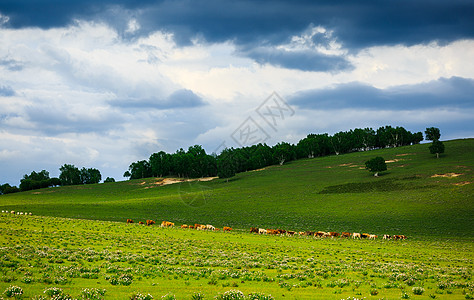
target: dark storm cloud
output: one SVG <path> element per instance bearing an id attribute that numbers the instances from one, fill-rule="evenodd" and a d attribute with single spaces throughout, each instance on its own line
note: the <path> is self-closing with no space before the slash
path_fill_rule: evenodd
<path id="1" fill-rule="evenodd" d="M 342 56 L 326 55 L 312 51 L 286 51 L 281 49 L 255 48 L 242 53 L 258 62 L 262 64 L 267 63 L 289 69 L 297 69 L 305 71 L 339 71 L 348 70 L 352 68 L 351 64 Z"/>
<path id="2" fill-rule="evenodd" d="M 140 99 L 118 100 L 111 101 L 108 103 L 112 106 L 123 108 L 141 109 L 145 108 L 160 109 L 168 109 L 191 108 L 198 107 L 206 105 L 202 98 L 198 96 L 191 91 L 186 89 L 182 89 L 174 92 L 165 99 Z"/>
<path id="3" fill-rule="evenodd" d="M 378 89 L 374 87 L 358 83 L 341 84 L 329 89 L 312 90 L 297 93 L 289 98 L 290 103 L 301 108 L 315 109 L 319 110 L 332 109 L 348 109 L 353 108 L 360 109 L 383 110 L 410 110 L 442 108 L 449 108 L 470 109 L 474 108 L 474 80 L 456 77 L 453 77 L 448 79 L 442 78 L 438 80 L 421 84 L 397 86 L 385 89 Z"/>
<path id="4" fill-rule="evenodd" d="M 355 1 L 350 0 L 336 1 L 331 0 L 317 1 L 237 1 L 233 0 L 167 1 L 158 1 L 106 0 L 102 1 L 82 0 L 59 1 L 55 0 L 8 0 L 0 2 L 0 12 L 10 17 L 9 27 L 37 26 L 45 28 L 63 26 L 69 24 L 73 18 L 88 19 L 102 18 L 107 22 L 122 26 L 128 22 L 122 18 L 113 18 L 114 13 L 118 13 L 118 7 L 136 17 L 141 26 L 142 33 L 163 29 L 174 33 L 178 41 L 184 43 L 196 36 L 203 36 L 208 42 L 232 40 L 241 45 L 259 44 L 263 41 L 276 44 L 286 41 L 288 37 L 299 33 L 312 24 L 332 30 L 341 42 L 350 49 L 359 48 L 375 45 L 400 44 L 411 45 L 435 40 L 443 42 L 474 37 L 474 2 L 469 0 L 424 0 L 414 1 L 410 0 L 372 1 L 367 0 Z"/>

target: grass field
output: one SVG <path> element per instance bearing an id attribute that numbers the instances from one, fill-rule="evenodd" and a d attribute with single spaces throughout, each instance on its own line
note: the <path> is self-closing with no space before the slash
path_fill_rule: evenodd
<path id="1" fill-rule="evenodd" d="M 156 299 L 170 292 L 178 299 L 191 299 L 193 293 L 202 292 L 207 300 L 230 289 L 236 289 L 246 293 L 261 292 L 279 299 L 341 299 L 351 297 L 374 299 L 397 299 L 409 297 L 413 299 L 468 299 L 474 296 L 472 276 L 473 269 L 474 207 L 473 187 L 474 171 L 474 139 L 446 141 L 446 153 L 438 159 L 431 155 L 426 144 L 296 161 L 282 166 L 273 166 L 260 171 L 241 173 L 228 181 L 217 179 L 205 182 L 185 182 L 162 186 L 156 184 L 161 179 L 153 178 L 105 184 L 52 188 L 0 196 L 0 210 L 33 212 L 33 216 L 1 214 L 0 219 L 0 293 L 13 284 L 24 289 L 24 298 L 32 298 L 49 288 L 58 287 L 77 299 L 84 288 L 106 289 L 105 299 L 129 299 L 133 292 L 151 293 Z M 318 239 L 308 237 L 260 236 L 247 233 L 250 226 L 301 231 L 310 230 L 364 232 L 376 234 L 403 234 L 409 237 L 406 241 Z M 198 223 L 234 227 L 233 233 L 157 228 L 124 223 L 129 218 L 137 222 L 149 219 L 174 221 L 177 225 Z M 376 178 L 363 168 L 365 160 L 382 155 L 388 162 L 388 170 Z"/>
<path id="2" fill-rule="evenodd" d="M 22 193 L 0 196 L 0 208 L 5 210 L 30 211 L 36 215 L 116 221 L 153 219 L 157 221 L 168 220 L 180 224 L 202 223 L 246 229 L 252 226 L 269 228 L 276 227 L 298 231 L 311 230 L 368 232 L 378 234 L 404 234 L 412 237 L 443 236 L 474 237 L 473 223 L 474 139 L 446 141 L 446 153 L 439 160 L 429 153 L 427 144 L 296 161 L 282 166 L 273 166 L 261 171 L 241 173 L 228 181 L 218 179 L 207 182 L 188 182 L 163 186 L 155 185 L 158 179 L 152 178 L 105 184 L 52 188 Z M 363 169 L 365 161 L 376 156 L 383 156 L 388 162 L 388 170 L 378 178 L 373 177 L 367 170 Z M 456 177 L 432 177 L 447 173 L 461 174 Z"/>
<path id="3" fill-rule="evenodd" d="M 105 299 L 128 299 L 133 292 L 150 293 L 156 299 L 171 292 L 178 299 L 191 299 L 192 295 L 199 292 L 209 299 L 230 289 L 237 289 L 246 294 L 260 292 L 278 299 L 341 299 L 351 297 L 374 299 L 398 299 L 405 294 L 414 299 L 464 299 L 473 295 L 472 267 L 474 256 L 472 241 L 467 239 L 420 241 L 413 240 L 399 241 L 336 239 L 316 239 L 311 237 L 261 236 L 244 232 L 207 232 L 177 228 L 172 229 L 105 221 L 82 220 L 2 214 L 0 218 L 0 253 L 1 261 L 0 292 L 12 285 L 21 286 L 27 299 L 42 294 L 44 290 L 55 287 L 74 297 L 78 297 L 84 288 L 106 289 Z M 414 296 L 413 288 L 424 288 L 422 296 Z"/>

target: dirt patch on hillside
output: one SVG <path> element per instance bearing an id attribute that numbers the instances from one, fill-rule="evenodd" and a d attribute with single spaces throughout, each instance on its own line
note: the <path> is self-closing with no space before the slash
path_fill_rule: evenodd
<path id="1" fill-rule="evenodd" d="M 392 163 L 400 161 L 403 161 L 405 159 L 393 159 L 391 160 L 386 160 L 385 163 Z"/>
<path id="2" fill-rule="evenodd" d="M 164 178 L 157 181 L 153 183 L 150 183 L 153 185 L 145 187 L 145 189 L 154 188 L 152 187 L 168 185 L 178 183 L 184 182 L 201 181 L 201 182 L 210 181 L 219 177 L 204 177 L 202 178 L 189 179 L 173 178 Z M 144 182 L 140 184 L 144 184 L 146 182 Z"/>
<path id="3" fill-rule="evenodd" d="M 431 176 L 432 178 L 437 177 L 452 178 L 457 177 L 462 175 L 464 174 L 458 173 L 447 173 L 443 174 L 436 174 Z"/>
<path id="4" fill-rule="evenodd" d="M 467 185 L 473 183 L 468 181 L 467 181 L 463 181 L 465 182 L 453 183 L 453 185 L 458 186 L 462 186 Z"/>
<path id="5" fill-rule="evenodd" d="M 253 172 L 262 171 L 268 168 L 265 168 L 267 167 L 263 168 L 262 168 L 249 171 L 249 172 Z"/>
<path id="6" fill-rule="evenodd" d="M 407 153 L 403 154 L 398 154 L 394 156 L 398 156 L 397 157 L 401 156 L 416 155 L 416 153 Z"/>

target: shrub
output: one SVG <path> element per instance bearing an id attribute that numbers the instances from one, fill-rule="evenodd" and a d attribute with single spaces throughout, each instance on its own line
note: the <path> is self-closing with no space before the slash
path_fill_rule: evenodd
<path id="1" fill-rule="evenodd" d="M 62 288 L 52 287 L 50 288 L 45 289 L 43 293 L 47 295 L 47 296 L 51 298 L 55 296 L 62 295 L 63 293 Z"/>
<path id="2" fill-rule="evenodd" d="M 411 297 L 405 292 L 403 292 L 401 296 L 401 299 L 408 299 Z"/>
<path id="3" fill-rule="evenodd" d="M 150 294 L 144 295 L 140 293 L 137 293 L 133 294 L 130 298 L 130 300 L 153 300 L 153 296 Z"/>
<path id="4" fill-rule="evenodd" d="M 378 290 L 376 289 L 372 289 L 370 292 L 371 295 L 374 296 L 378 295 Z"/>
<path id="5" fill-rule="evenodd" d="M 87 288 L 86 288 L 81 291 L 81 299 L 87 300 L 85 299 L 92 300 L 100 300 L 104 299 L 104 298 L 106 291 L 105 289 Z"/>
<path id="6" fill-rule="evenodd" d="M 245 296 L 241 291 L 237 290 L 229 290 L 221 294 L 217 294 L 219 295 L 215 296 L 215 299 L 220 300 L 236 300 L 245 299 Z"/>
<path id="7" fill-rule="evenodd" d="M 191 297 L 192 300 L 202 300 L 204 299 L 204 295 L 200 292 L 195 292 Z"/>
<path id="8" fill-rule="evenodd" d="M 258 292 L 256 292 L 248 295 L 248 299 L 251 300 L 272 300 L 276 299 L 274 297 L 270 295 L 266 295 L 262 293 Z"/>
<path id="9" fill-rule="evenodd" d="M 161 299 L 166 300 L 176 300 L 176 299 L 175 295 L 170 292 L 167 294 L 162 296 Z"/>
<path id="10" fill-rule="evenodd" d="M 421 287 L 413 287 L 413 289 L 412 290 L 415 295 L 422 295 L 425 291 L 425 289 Z"/>
<path id="11" fill-rule="evenodd" d="M 4 292 L 3 294 L 7 297 L 12 298 L 21 298 L 22 294 L 23 296 L 23 291 L 21 287 L 10 285 Z"/>

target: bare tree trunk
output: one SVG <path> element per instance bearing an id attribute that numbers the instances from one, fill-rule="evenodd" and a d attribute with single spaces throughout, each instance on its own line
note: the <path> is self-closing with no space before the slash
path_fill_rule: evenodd
<path id="1" fill-rule="evenodd" d="M 374 176 L 377 177 L 378 177 L 378 172 L 375 172 Z"/>

